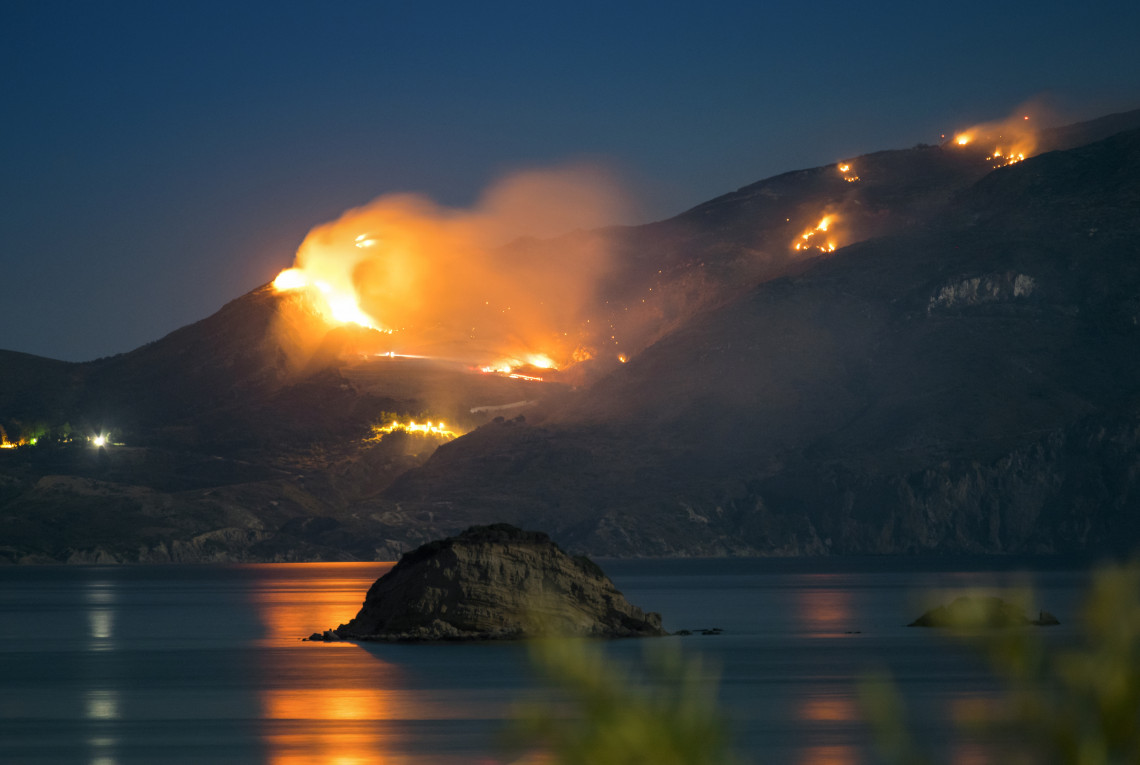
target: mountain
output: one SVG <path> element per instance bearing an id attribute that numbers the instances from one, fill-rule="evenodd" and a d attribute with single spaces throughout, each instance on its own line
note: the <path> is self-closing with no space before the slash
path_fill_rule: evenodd
<path id="1" fill-rule="evenodd" d="M 426 502 L 493 509 L 502 517 L 537 516 L 560 538 L 593 551 L 614 554 L 778 554 L 956 552 L 1053 552 L 1128 547 L 1136 542 L 1140 455 L 1140 292 L 1140 217 L 1140 132 L 1132 131 L 1080 149 L 1050 153 L 990 173 L 924 225 L 851 246 L 795 276 L 766 281 L 732 303 L 696 317 L 533 429 L 498 424 L 439 450 L 423 467 L 405 474 L 386 494 L 407 509 Z"/>
<path id="2" fill-rule="evenodd" d="M 547 531 L 569 550 L 616 555 L 1098 551 L 1136 543 L 1140 285 L 1137 261 L 1140 161 L 1140 110 L 1037 135 L 1046 153 L 997 169 L 981 149 L 948 145 L 883 152 L 761 181 L 657 224 L 570 235 L 607 238 L 616 255 L 602 324 L 629 362 L 600 357 L 566 379 L 578 388 L 479 374 L 451 362 L 374 357 L 371 331 L 326 325 L 302 296 L 262 287 L 226 305 L 218 313 L 130 353 L 79 365 L 0 351 L 0 423 L 11 440 L 41 436 L 37 446 L 0 450 L 0 560 L 268 560 L 384 558 L 474 524 L 506 522 Z M 451 442 L 396 433 L 378 439 L 372 427 L 388 417 L 430 414 L 471 431 Z M 827 215 L 837 250 L 792 248 Z M 559 240 L 511 245 L 536 257 L 557 255 Z M 121 445 L 97 450 L 85 438 L 106 428 Z"/>

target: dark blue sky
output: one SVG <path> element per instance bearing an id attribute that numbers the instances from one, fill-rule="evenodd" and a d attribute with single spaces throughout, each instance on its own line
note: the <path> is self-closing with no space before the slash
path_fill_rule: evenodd
<path id="1" fill-rule="evenodd" d="M 641 204 L 638 221 L 660 219 L 764 177 L 876 150 L 937 141 L 940 133 L 1010 114 L 1022 100 L 1044 96 L 1067 122 L 1140 106 L 1140 4 L 961 3 L 709 2 L 322 2 L 67 2 L 7 0 L 0 9 L 0 95 L 3 101 L 0 189 L 0 273 L 3 292 L 0 348 L 78 361 L 126 351 L 209 314 L 286 267 L 307 230 L 383 193 L 418 190 L 447 205 L 469 205 L 489 182 L 507 171 L 585 158 L 604 161 L 625 179 Z"/>

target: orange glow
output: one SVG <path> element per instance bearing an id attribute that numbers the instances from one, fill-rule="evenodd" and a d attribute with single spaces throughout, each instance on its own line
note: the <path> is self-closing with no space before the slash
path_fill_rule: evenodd
<path id="1" fill-rule="evenodd" d="M 627 363 L 628 359 L 626 355 L 624 354 L 619 354 L 617 358 L 620 363 Z"/>
<path id="2" fill-rule="evenodd" d="M 275 290 L 281 292 L 309 286 L 309 280 L 302 270 L 294 268 L 291 268 L 281 271 L 272 284 Z"/>
<path id="3" fill-rule="evenodd" d="M 517 357 L 505 358 L 479 368 L 482 373 L 504 375 L 512 378 L 533 381 L 541 381 L 544 378 L 520 373 L 518 369 L 528 367 L 538 369 L 558 370 L 559 366 L 550 356 L 542 353 L 527 353 Z M 572 358 L 576 361 L 581 361 L 590 358 L 589 353 L 579 348 L 574 351 Z"/>
<path id="4" fill-rule="evenodd" d="M 796 251 L 804 252 L 813 250 L 825 253 L 834 252 L 838 246 L 834 236 L 824 238 L 818 234 L 827 234 L 839 220 L 837 214 L 827 214 L 813 227 L 808 229 L 793 241 L 792 248 Z"/>
<path id="5" fill-rule="evenodd" d="M 851 163 L 838 163 L 837 169 L 847 182 L 855 182 L 859 180 L 859 176 L 850 174 L 852 169 Z"/>
<path id="6" fill-rule="evenodd" d="M 302 650 L 310 647 L 298 639 L 350 621 L 359 609 L 368 588 L 375 580 L 393 567 L 394 563 L 331 563 L 289 564 L 295 569 L 313 569 L 316 573 L 313 577 L 306 576 L 295 584 L 256 591 L 253 605 L 266 631 L 264 645 L 295 647 Z M 248 564 L 249 568 L 271 567 L 276 564 Z M 352 647 L 351 643 L 331 643 L 329 647 Z"/>
<path id="7" fill-rule="evenodd" d="M 269 689 L 262 695 L 266 718 L 285 720 L 310 719 L 315 720 L 377 720 L 392 719 L 390 711 L 393 701 L 394 692 L 365 689 L 334 689 L 319 688 L 302 690 L 286 689 Z"/>
<path id="8" fill-rule="evenodd" d="M 809 698 L 800 705 L 799 718 L 819 722 L 851 722 L 861 719 L 857 705 L 851 698 L 834 697 L 830 698 Z"/>
<path id="9" fill-rule="evenodd" d="M 403 422 L 393 420 L 389 424 L 380 426 L 372 426 L 373 435 L 372 439 L 379 440 L 385 435 L 397 432 L 402 432 L 414 435 L 439 437 L 450 440 L 456 438 L 461 434 L 447 428 L 443 420 L 436 423 L 429 421 L 419 423 L 414 420 Z"/>
<path id="10" fill-rule="evenodd" d="M 557 365 L 548 355 L 540 354 L 528 354 L 524 357 L 527 364 L 542 369 L 556 369 Z"/>
<path id="11" fill-rule="evenodd" d="M 810 747 L 804 751 L 803 756 L 797 761 L 798 765 L 856 765 L 860 760 L 853 747 L 842 745 L 821 745 Z"/>
<path id="12" fill-rule="evenodd" d="M 350 290 L 336 287 L 327 281 L 310 279 L 306 272 L 297 268 L 290 268 L 282 271 L 272 283 L 273 288 L 280 293 L 300 289 L 307 289 L 312 294 L 319 295 L 318 309 L 326 318 L 341 324 L 351 323 L 379 331 L 392 332 L 379 325 L 359 307 L 355 294 Z"/>
<path id="13" fill-rule="evenodd" d="M 392 749 L 377 721 L 397 719 L 423 711 L 409 708 L 403 699 L 397 667 L 380 667 L 380 674 L 390 680 L 380 688 L 370 687 L 353 675 L 351 653 L 359 653 L 366 664 L 378 661 L 354 644 L 345 642 L 311 644 L 298 638 L 347 622 L 355 615 L 370 584 L 394 564 L 324 563 L 295 565 L 313 569 L 313 573 L 294 580 L 271 579 L 273 586 L 253 591 L 253 606 L 266 631 L 265 646 L 285 650 L 266 667 L 273 673 L 260 692 L 263 722 L 262 738 L 269 764 L 288 765 L 316 762 L 352 765 L 391 761 Z"/>
<path id="14" fill-rule="evenodd" d="M 304 289 L 313 296 L 314 311 L 331 322 L 350 323 L 400 335 L 402 347 L 412 354 L 426 354 L 481 365 L 495 358 L 494 371 L 512 375 L 519 366 L 554 370 L 574 362 L 588 319 L 598 311 L 597 289 L 610 266 L 605 237 L 565 234 L 569 231 L 590 231 L 623 216 L 625 205 L 607 175 L 596 168 L 580 167 L 516 174 L 490 188 L 471 210 L 446 209 L 423 197 L 407 194 L 389 195 L 344 213 L 340 219 L 314 228 L 299 246 L 293 267 L 282 272 L 272 285 L 277 292 Z M 558 257 L 550 257 L 550 247 L 534 247 L 533 239 L 557 236 Z"/>
<path id="15" fill-rule="evenodd" d="M 842 636 L 852 629 L 853 614 L 850 603 L 850 595 L 843 589 L 825 587 L 829 575 L 815 575 L 821 586 L 806 588 L 799 593 L 796 600 L 797 615 L 805 631 L 809 636 L 822 637 L 833 637 Z"/>
<path id="16" fill-rule="evenodd" d="M 592 359 L 594 356 L 594 352 L 590 349 L 579 347 L 572 352 L 572 361 L 575 363 L 580 363 Z"/>
<path id="17" fill-rule="evenodd" d="M 1033 155 L 1036 150 L 1037 140 L 1036 131 L 1028 125 L 1029 116 L 1024 114 L 1003 120 L 976 125 L 955 136 L 954 143 L 959 146 L 964 146 L 974 143 L 994 147 L 985 158 L 996 168 L 1020 162 Z"/>

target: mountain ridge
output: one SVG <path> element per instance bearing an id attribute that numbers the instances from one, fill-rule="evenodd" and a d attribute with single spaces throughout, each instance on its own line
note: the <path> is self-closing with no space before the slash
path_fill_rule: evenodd
<path id="1" fill-rule="evenodd" d="M 503 521 L 548 531 L 567 549 L 605 555 L 707 555 L 1089 551 L 1134 542 L 1140 376 L 1134 357 L 1140 290 L 1135 254 L 1140 134 L 1134 131 L 994 170 L 949 147 L 919 147 L 851 160 L 862 177 L 851 184 L 832 165 L 790 173 L 747 186 L 663 222 L 623 232 L 629 267 L 613 294 L 626 300 L 657 270 L 671 279 L 665 297 L 628 322 L 632 358 L 595 369 L 578 390 L 490 378 L 427 362 L 360 362 L 351 349 L 368 346 L 367 332 L 314 340 L 268 331 L 282 321 L 309 322 L 311 308 L 261 287 L 203 320 L 129 353 L 76 365 L 5 351 L 0 421 L 14 440 L 29 422 L 70 423 L 74 432 L 115 423 L 129 446 L 97 451 L 64 445 L 0 451 L 0 560 L 218 560 L 391 559 L 402 550 L 475 524 Z M 789 244 L 806 222 L 840 198 L 863 202 L 850 216 L 853 242 L 831 254 L 789 258 Z M 433 411 L 464 417 L 473 431 L 449 444 L 397 434 L 370 441 L 370 428 L 384 413 Z M 892 185 L 875 179 L 876 162 L 912 164 L 920 160 L 948 168 L 940 185 L 919 171 Z M 1096 120 L 1092 132 L 1140 118 L 1140 111 Z M 801 190 L 790 200 L 772 197 L 779 185 Z M 822 195 L 802 194 L 803 183 L 819 183 Z"/>

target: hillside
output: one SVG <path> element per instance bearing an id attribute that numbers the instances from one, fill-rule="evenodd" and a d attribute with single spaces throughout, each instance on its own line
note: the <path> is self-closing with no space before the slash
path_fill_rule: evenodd
<path id="1" fill-rule="evenodd" d="M 926 225 L 852 246 L 797 276 L 768 281 L 733 303 L 699 317 L 653 346 L 537 428 L 487 427 L 436 453 L 425 466 L 401 478 L 386 495 L 403 506 L 432 502 L 541 519 L 583 548 L 615 554 L 814 554 L 832 552 L 1045 552 L 1106 549 L 1135 543 L 1140 430 L 1140 312 L 1137 249 L 1140 202 L 1140 133 L 1133 131 L 1082 149 L 1047 154 L 991 173 Z"/>
<path id="2" fill-rule="evenodd" d="M 546 530 L 567 549 L 614 555 L 718 555 L 1102 550 L 1136 543 L 1140 287 L 1136 248 L 1140 194 L 1140 132 L 1087 142 L 1140 123 L 1134 111 L 1042 134 L 1041 144 L 1060 148 L 996 170 L 981 151 L 946 145 L 882 152 L 758 182 L 658 224 L 571 235 L 607 238 L 617 253 L 598 342 L 613 334 L 614 351 L 540 383 L 480 373 L 445 360 L 376 357 L 372 331 L 328 326 L 301 297 L 263 287 L 231 302 L 214 315 L 127 354 L 77 365 L 2 351 L 0 422 L 11 440 L 46 435 L 36 447 L 0 450 L 0 561 L 392 559 L 403 549 L 475 524 L 502 522 Z M 445 419 L 466 434 L 455 440 L 395 432 L 380 439 L 372 427 L 389 417 Z M 826 215 L 834 215 L 833 251 L 792 247 Z M 521 256 L 553 257 L 561 240 L 514 243 Z M 105 430 L 116 445 L 97 449 L 87 440 Z"/>

